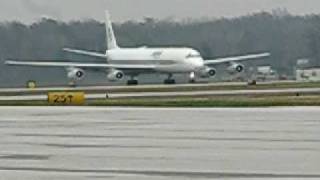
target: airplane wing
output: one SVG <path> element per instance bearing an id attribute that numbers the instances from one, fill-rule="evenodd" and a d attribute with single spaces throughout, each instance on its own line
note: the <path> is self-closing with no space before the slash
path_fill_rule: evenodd
<path id="1" fill-rule="evenodd" d="M 272 54 L 268 53 L 262 53 L 260 54 L 252 54 L 241 56 L 230 57 L 222 58 L 211 60 L 205 60 L 205 65 L 213 65 L 227 63 L 234 62 L 245 61 L 259 59 L 265 58 L 270 56 Z"/>
<path id="2" fill-rule="evenodd" d="M 12 60 L 4 62 L 6 65 L 17 66 L 22 66 L 41 67 L 68 67 L 87 68 L 92 68 L 96 69 L 100 68 L 103 69 L 115 68 L 113 69 L 132 70 L 154 70 L 156 67 L 153 65 L 138 65 L 112 64 L 92 63 L 84 63 L 64 62 L 40 62 L 32 61 L 34 62 L 28 61 L 30 62 L 24 61 L 10 61 Z"/>
<path id="3" fill-rule="evenodd" d="M 95 57 L 102 58 L 106 59 L 107 57 L 106 55 L 101 53 L 89 51 L 81 50 L 72 49 L 68 48 L 64 48 L 63 51 L 76 54 L 82 55 Z"/>

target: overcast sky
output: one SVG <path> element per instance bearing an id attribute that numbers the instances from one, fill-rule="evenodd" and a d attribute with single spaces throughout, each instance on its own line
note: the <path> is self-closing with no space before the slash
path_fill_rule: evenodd
<path id="1" fill-rule="evenodd" d="M 171 17 L 178 19 L 207 17 L 211 18 L 228 17 L 232 17 L 244 15 L 255 12 L 264 11 L 272 11 L 272 9 L 281 8 L 286 8 L 291 14 L 301 14 L 320 13 L 320 0 L 0 0 L 0 21 L 6 21 L 17 20 L 26 23 L 30 23 L 39 20 L 41 17 L 46 16 L 65 21 L 92 18 L 103 22 L 104 17 L 104 10 L 107 9 L 111 12 L 113 20 L 118 22 L 128 20 L 138 20 L 144 17 L 166 18 Z"/>

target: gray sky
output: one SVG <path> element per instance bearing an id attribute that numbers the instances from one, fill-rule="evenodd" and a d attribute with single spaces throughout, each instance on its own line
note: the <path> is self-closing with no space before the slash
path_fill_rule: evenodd
<path id="1" fill-rule="evenodd" d="M 104 19 L 104 10 L 108 9 L 111 13 L 114 21 L 137 20 L 147 16 L 148 17 L 163 18 L 173 17 L 176 19 L 197 18 L 206 17 L 210 18 L 227 17 L 233 17 L 261 11 L 272 11 L 272 9 L 281 8 L 286 8 L 290 13 L 297 14 L 301 14 L 320 13 L 320 0 L 0 0 L 0 21 L 6 21 L 17 20 L 26 23 L 30 23 L 39 20 L 41 17 L 46 16 L 65 21 L 92 18 L 101 21 Z"/>

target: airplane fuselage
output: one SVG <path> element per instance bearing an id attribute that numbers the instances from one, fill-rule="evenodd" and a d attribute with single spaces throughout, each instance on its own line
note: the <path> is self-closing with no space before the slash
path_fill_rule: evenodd
<path id="1" fill-rule="evenodd" d="M 131 65 L 129 64 L 135 65 L 139 64 L 150 65 L 155 65 L 155 70 L 162 73 L 185 73 L 196 72 L 204 68 L 204 63 L 203 59 L 198 51 L 191 48 L 151 48 L 144 47 L 140 48 L 123 48 L 108 50 L 106 53 L 108 58 L 108 63 L 115 64 L 124 64 Z"/>

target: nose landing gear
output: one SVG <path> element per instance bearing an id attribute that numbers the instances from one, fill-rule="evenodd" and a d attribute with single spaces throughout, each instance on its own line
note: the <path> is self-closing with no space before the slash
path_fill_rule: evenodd
<path id="1" fill-rule="evenodd" d="M 167 79 L 165 79 L 164 84 L 176 84 L 176 81 L 171 77 L 174 75 L 170 74 L 169 74 Z"/>
<path id="2" fill-rule="evenodd" d="M 173 79 L 166 79 L 164 82 L 164 84 L 176 84 L 176 81 Z"/>
<path id="3" fill-rule="evenodd" d="M 130 80 L 127 81 L 127 85 L 129 85 L 134 86 L 139 84 L 138 81 L 138 79 L 137 81 L 133 75 Z"/>
<path id="4" fill-rule="evenodd" d="M 189 78 L 189 83 L 196 83 L 195 76 L 195 72 L 191 72 Z"/>

